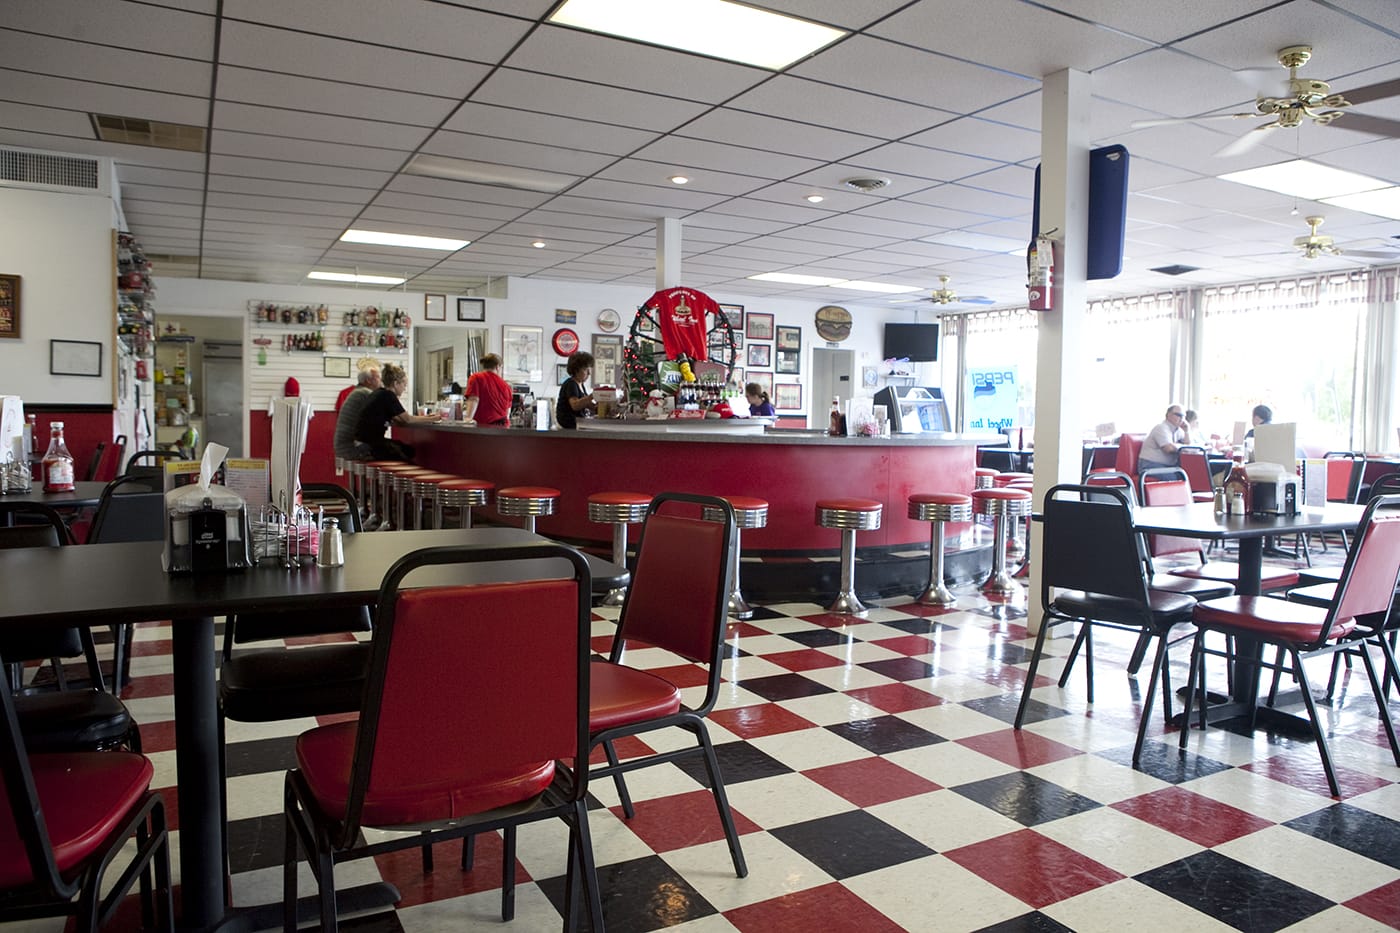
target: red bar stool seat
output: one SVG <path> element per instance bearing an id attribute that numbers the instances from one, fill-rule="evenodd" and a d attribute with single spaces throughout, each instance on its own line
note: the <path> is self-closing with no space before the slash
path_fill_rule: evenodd
<path id="1" fill-rule="evenodd" d="M 537 486 L 519 486 L 500 489 L 496 495 L 496 510 L 501 516 L 522 518 L 522 528 L 533 533 L 537 516 L 554 514 L 561 492 L 556 488 Z"/>
<path id="2" fill-rule="evenodd" d="M 489 495 L 495 488 L 494 483 L 477 479 L 454 477 L 439 482 L 436 487 L 433 505 L 433 523 L 435 528 L 445 528 L 445 509 L 451 507 L 458 508 L 459 528 L 472 528 L 471 509 L 488 505 Z"/>
<path id="3" fill-rule="evenodd" d="M 819 500 L 815 504 L 816 524 L 822 527 L 838 529 L 842 532 L 840 592 L 827 611 L 863 617 L 868 610 L 855 594 L 854 579 L 855 532 L 859 530 L 875 530 L 881 527 L 883 504 L 877 501 L 861 498 L 832 498 Z"/>
<path id="4" fill-rule="evenodd" d="M 1016 521 L 1030 514 L 1032 506 L 1032 494 L 1027 490 L 1002 487 L 989 489 L 975 489 L 971 494 L 975 514 L 991 516 L 994 520 L 993 561 L 991 573 L 980 589 L 985 596 L 1004 601 L 1016 601 L 1025 597 L 1024 590 L 1006 569 L 1006 553 L 1010 522 Z"/>
<path id="5" fill-rule="evenodd" d="M 429 470 L 419 473 L 409 473 L 401 474 L 408 477 L 408 497 L 412 505 L 412 526 L 415 530 L 424 528 L 423 515 L 425 509 L 435 509 L 437 486 L 442 482 L 456 479 L 455 475 Z M 432 527 L 430 518 L 428 527 Z"/>
<path id="6" fill-rule="evenodd" d="M 728 616 L 739 619 L 752 618 L 753 610 L 742 595 L 740 584 L 741 529 L 766 527 L 769 503 L 763 499 L 739 496 L 722 497 L 729 503 L 735 515 L 736 523 L 732 568 L 732 586 L 728 601 Z M 710 521 L 724 521 L 722 509 L 710 507 L 703 510 L 704 519 Z"/>
<path id="7" fill-rule="evenodd" d="M 622 491 L 594 493 L 587 498 L 589 521 L 613 524 L 612 561 L 621 566 L 626 567 L 628 525 L 644 521 L 652 499 L 651 495 Z M 627 591 L 626 586 L 614 588 L 603 599 L 600 605 L 617 607 L 623 604 Z"/>
<path id="8" fill-rule="evenodd" d="M 1033 480 L 1033 474 L 1022 472 L 1003 472 L 996 475 L 993 479 L 992 485 L 994 488 L 1005 487 L 1015 483 Z"/>
<path id="9" fill-rule="evenodd" d="M 944 607 L 954 605 L 957 599 L 944 583 L 945 553 L 944 526 L 946 522 L 970 522 L 973 516 L 972 499 L 969 495 L 954 493 L 915 493 L 908 497 L 908 517 L 914 520 L 931 522 L 930 545 L 930 575 L 927 587 L 916 599 L 919 604 Z"/>
<path id="10" fill-rule="evenodd" d="M 409 508 L 407 501 L 411 494 L 413 481 L 417 477 L 431 474 L 436 471 L 406 463 L 394 469 L 381 471 L 381 475 L 387 484 L 392 528 L 402 530 L 411 527 L 408 516 Z"/>
<path id="11" fill-rule="evenodd" d="M 974 483 L 973 488 L 993 488 L 995 477 L 1000 473 L 996 469 L 984 467 L 979 467 L 974 469 Z"/>

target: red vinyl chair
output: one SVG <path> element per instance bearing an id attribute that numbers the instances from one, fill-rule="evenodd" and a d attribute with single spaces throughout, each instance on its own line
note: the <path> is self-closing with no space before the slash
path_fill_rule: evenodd
<path id="1" fill-rule="evenodd" d="M 603 746 L 608 764 L 591 769 L 593 778 L 613 776 L 626 818 L 636 814 L 623 779 L 623 773 L 693 755 L 702 755 L 737 876 L 746 877 L 747 869 L 719 766 L 704 720 L 718 702 L 736 521 L 731 505 L 721 498 L 663 492 L 652 500 L 638 546 L 636 565 L 608 660 L 593 662 L 590 719 L 593 746 Z M 681 686 L 660 673 L 627 666 L 623 661 L 629 641 L 669 651 L 683 659 L 706 668 L 706 692 L 700 704 L 686 707 L 681 700 Z M 694 734 L 697 744 L 619 762 L 613 743 L 620 739 L 674 726 Z M 700 515 L 676 514 L 687 507 L 719 520 L 707 521 Z"/>
<path id="2" fill-rule="evenodd" d="M 1203 447 L 1187 445 L 1178 449 L 1179 464 L 1189 483 L 1194 501 L 1212 501 L 1214 488 L 1208 458 Z"/>
<path id="3" fill-rule="evenodd" d="M 1396 765 L 1400 767 L 1400 748 L 1379 677 L 1367 647 L 1379 648 L 1390 672 L 1396 671 L 1396 657 L 1385 635 L 1400 574 L 1400 496 L 1384 496 L 1369 503 L 1330 604 L 1322 607 L 1259 596 L 1236 596 L 1199 603 L 1193 613 L 1198 632 L 1193 648 L 1186 710 L 1179 742 L 1185 749 L 1195 687 L 1204 693 L 1203 655 L 1205 634 L 1216 630 L 1234 638 L 1237 643 L 1247 639 L 1259 646 L 1259 654 L 1249 663 L 1257 669 L 1281 666 L 1262 662 L 1262 646 L 1274 645 L 1288 653 L 1290 673 L 1297 679 L 1332 795 L 1341 797 L 1325 734 L 1304 668 L 1304 659 L 1344 651 L 1359 654 L 1363 660 Z M 1203 702 L 1200 718 L 1201 729 L 1205 728 L 1206 710 Z"/>
<path id="4" fill-rule="evenodd" d="M 321 931 L 336 932 L 335 863 L 503 828 L 503 917 L 507 921 L 514 915 L 515 827 L 557 817 L 570 827 L 564 928 L 573 922 L 575 879 L 581 870 L 593 930 L 604 928 L 587 819 L 590 578 L 585 557 L 562 545 L 542 544 L 511 548 L 440 547 L 417 551 L 399 560 L 387 573 L 379 592 L 370 666 L 359 719 L 314 728 L 300 735 L 296 747 L 297 769 L 288 772 L 285 787 L 284 929 L 296 930 L 297 848 L 305 851 L 320 889 Z M 406 589 L 405 581 L 417 568 L 544 560 L 570 568 L 569 578 Z M 369 844 L 361 837 L 361 827 L 415 832 Z"/>
<path id="5" fill-rule="evenodd" d="M 32 754 L 26 752 L 11 697 L 9 679 L 0 665 L 0 798 L 0 912 L 0 922 L 63 916 L 74 916 L 78 933 L 92 933 L 108 922 L 139 877 L 143 924 L 171 933 L 173 925 L 166 824 L 162 798 L 149 788 L 154 766 L 141 754 L 118 751 Z M 108 868 L 120 857 L 127 865 L 115 881 L 107 882 Z M 150 872 L 154 868 L 157 898 L 153 897 Z M 124 849 L 134 837 L 134 852 Z"/>

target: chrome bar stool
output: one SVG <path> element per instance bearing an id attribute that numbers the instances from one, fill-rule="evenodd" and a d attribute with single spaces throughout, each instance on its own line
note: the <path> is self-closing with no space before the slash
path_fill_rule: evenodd
<path id="1" fill-rule="evenodd" d="M 741 530 L 766 527 L 769 503 L 763 499 L 738 496 L 724 496 L 734 511 L 736 526 L 733 553 L 732 576 L 732 587 L 728 602 L 728 614 L 737 619 L 752 618 L 753 610 L 742 595 L 740 583 L 741 543 Z M 710 521 L 724 521 L 723 511 L 713 508 L 704 508 L 703 517 Z"/>
<path id="2" fill-rule="evenodd" d="M 520 486 L 500 489 L 496 495 L 496 510 L 501 516 L 522 518 L 522 528 L 530 532 L 534 533 L 537 516 L 554 514 L 558 500 L 561 494 L 559 490 L 549 487 Z"/>
<path id="3" fill-rule="evenodd" d="M 992 486 L 996 488 L 1006 487 L 1022 482 L 1033 481 L 1033 474 L 1024 472 L 1014 472 L 1009 471 L 996 474 L 993 478 Z"/>
<path id="4" fill-rule="evenodd" d="M 979 467 L 974 469 L 974 483 L 973 488 L 993 488 L 995 478 L 1000 472 L 992 468 Z"/>
<path id="5" fill-rule="evenodd" d="M 1016 601 L 1025 597 L 1023 589 L 1006 570 L 1006 554 L 1009 523 L 1031 514 L 1032 496 L 1027 490 L 1003 487 L 988 489 L 975 489 L 971 495 L 975 514 L 991 516 L 994 520 L 993 561 L 991 573 L 980 589 L 984 595 L 1006 601 Z"/>
<path id="6" fill-rule="evenodd" d="M 588 513 L 590 522 L 613 524 L 612 562 L 626 568 L 628 524 L 644 522 L 652 497 L 646 494 L 613 491 L 593 494 L 588 497 Z M 622 606 L 628 589 L 624 586 L 612 589 L 602 600 L 601 606 Z"/>
<path id="7" fill-rule="evenodd" d="M 408 500 L 411 504 L 412 512 L 412 528 L 416 530 L 424 528 L 423 517 L 424 509 L 435 510 L 437 488 L 439 483 L 458 478 L 453 475 L 429 470 L 418 473 L 405 473 L 399 475 L 408 477 Z M 432 527 L 430 517 L 428 527 Z M 436 513 L 430 510 L 430 516 Z M 404 525 L 409 525 L 405 520 Z"/>
<path id="8" fill-rule="evenodd" d="M 384 496 L 384 490 L 381 483 L 381 469 L 395 467 L 401 465 L 400 461 L 371 460 L 363 462 L 363 489 L 366 506 L 366 529 L 371 531 L 370 522 L 377 525 L 384 520 L 383 509 L 387 500 Z"/>
<path id="9" fill-rule="evenodd" d="M 924 592 L 917 597 L 916 602 L 925 605 L 945 607 L 954 605 L 958 599 L 947 587 L 944 581 L 945 573 L 945 550 L 944 527 L 947 522 L 970 522 L 973 516 L 971 496 L 957 493 L 915 493 L 908 497 L 908 517 L 913 520 L 931 522 L 930 545 L 930 575 L 928 584 Z"/>
<path id="10" fill-rule="evenodd" d="M 455 477 L 437 483 L 433 507 L 433 524 L 435 528 L 446 528 L 444 510 L 452 506 L 458 509 L 459 528 L 472 528 L 472 509 L 487 505 L 490 493 L 496 488 L 493 483 L 482 480 Z"/>
<path id="11" fill-rule="evenodd" d="M 828 611 L 862 617 L 868 610 L 856 595 L 854 583 L 855 532 L 861 530 L 875 530 L 881 528 L 882 502 L 861 498 L 835 498 L 818 500 L 816 504 L 816 522 L 819 526 L 842 530 L 840 591 Z"/>
<path id="12" fill-rule="evenodd" d="M 1028 514 L 1012 522 L 1009 528 L 1006 554 L 1008 562 L 1013 565 L 1021 565 L 1015 575 L 1019 578 L 1029 577 L 1028 563 L 1030 532 L 1030 515 Z M 1021 489 L 1034 494 L 1034 483 L 1030 475 L 1026 473 L 1025 478 L 1017 478 L 1005 484 L 1003 488 Z"/>
<path id="13" fill-rule="evenodd" d="M 408 476 L 429 471 L 408 462 L 399 462 L 391 466 L 380 468 L 380 478 L 381 488 L 384 494 L 382 501 L 386 506 L 380 511 L 386 523 L 380 526 L 380 530 L 400 530 L 406 528 L 404 501 L 404 497 L 408 490 Z"/>
<path id="14" fill-rule="evenodd" d="M 365 483 L 365 461 L 359 460 L 346 460 L 349 477 L 348 482 L 349 488 L 360 508 L 362 519 L 367 516 L 368 504 L 366 500 Z"/>

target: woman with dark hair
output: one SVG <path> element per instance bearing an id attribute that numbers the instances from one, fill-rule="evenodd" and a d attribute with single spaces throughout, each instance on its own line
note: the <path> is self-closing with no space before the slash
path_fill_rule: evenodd
<path id="1" fill-rule="evenodd" d="M 465 392 L 465 420 L 486 426 L 508 426 L 513 393 L 509 384 L 499 376 L 498 370 L 502 362 L 500 356 L 489 352 L 480 359 L 481 370 L 470 376 Z"/>
<path id="2" fill-rule="evenodd" d="M 775 409 L 770 401 L 768 393 L 756 382 L 749 382 L 745 388 L 745 395 L 750 407 L 750 416 L 775 416 Z"/>
<path id="3" fill-rule="evenodd" d="M 577 428 L 577 420 L 580 415 L 586 417 L 597 409 L 596 403 L 591 392 L 586 390 L 585 384 L 591 376 L 595 358 L 589 352 L 579 350 L 569 356 L 566 367 L 569 378 L 561 385 L 556 406 L 556 421 L 560 428 L 571 430 Z"/>
<path id="4" fill-rule="evenodd" d="M 402 367 L 391 363 L 385 365 L 382 372 L 383 386 L 374 392 L 367 403 L 357 425 L 355 439 L 370 448 L 373 459 L 411 461 L 414 452 L 411 446 L 389 438 L 386 433 L 391 425 L 405 426 L 415 424 L 437 423 L 442 414 L 415 416 L 405 410 L 399 399 L 407 387 L 407 375 Z"/>

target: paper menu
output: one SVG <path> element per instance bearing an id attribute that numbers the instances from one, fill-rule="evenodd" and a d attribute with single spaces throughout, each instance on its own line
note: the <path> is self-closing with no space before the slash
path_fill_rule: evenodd
<path id="1" fill-rule="evenodd" d="M 24 460 L 28 452 L 23 450 L 23 428 L 25 423 L 22 399 L 18 396 L 2 395 L 0 399 L 0 462 L 10 459 Z"/>
<path id="2" fill-rule="evenodd" d="M 243 497 L 249 516 L 256 516 L 270 502 L 269 489 L 270 461 L 265 459 L 231 458 L 225 462 L 225 487 Z"/>
<path id="3" fill-rule="evenodd" d="M 271 406 L 272 420 L 272 436 L 270 466 L 270 486 L 271 504 L 283 509 L 292 508 L 296 503 L 300 487 L 299 478 L 300 461 L 305 448 L 309 422 L 313 414 L 311 403 L 303 398 L 273 399 Z"/>

